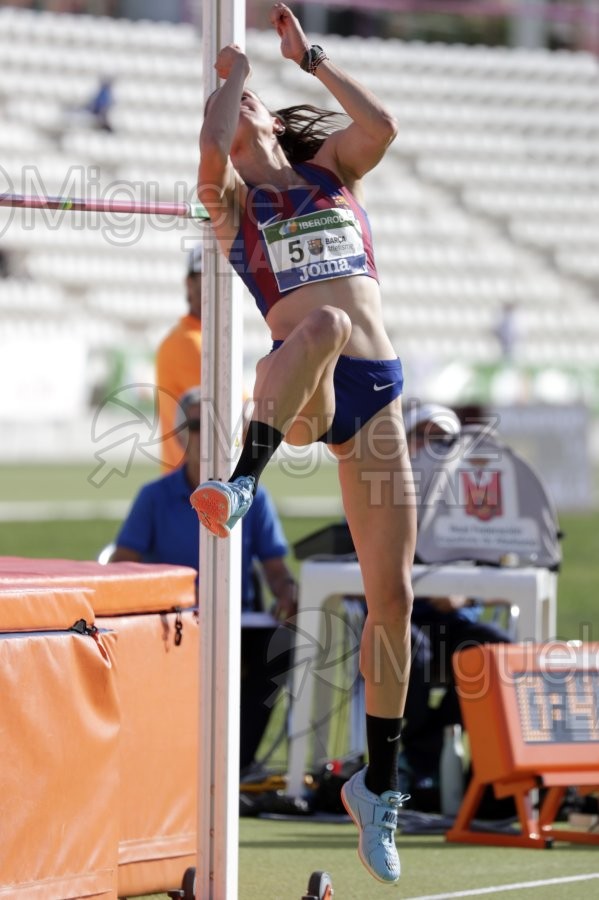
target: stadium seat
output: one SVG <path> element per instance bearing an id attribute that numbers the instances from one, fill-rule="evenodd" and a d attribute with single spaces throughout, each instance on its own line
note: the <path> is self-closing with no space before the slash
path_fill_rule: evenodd
<path id="1" fill-rule="evenodd" d="M 466 362 L 484 359 L 494 318 L 502 302 L 515 299 L 525 315 L 545 308 L 551 315 L 530 320 L 542 330 L 538 352 L 550 354 L 550 346 L 566 362 L 599 357 L 595 301 L 599 280 L 595 248 L 599 226 L 599 173 L 598 60 L 587 54 L 434 44 L 326 35 L 326 42 L 335 58 L 362 77 L 385 98 L 400 122 L 400 133 L 382 165 L 366 181 L 368 205 L 374 229 L 388 325 L 403 356 L 405 347 L 421 346 L 426 327 L 432 357 L 448 354 L 451 333 L 455 352 L 460 329 L 468 337 L 459 346 Z M 153 182 L 164 200 L 181 186 L 193 197 L 202 111 L 202 48 L 198 35 L 190 25 L 31 12 L 7 7 L 0 10 L 0 145 L 3 171 L 16 191 L 23 189 L 23 164 L 35 166 L 45 193 L 72 189 L 72 167 L 97 166 L 102 190 L 131 186 L 137 197 Z M 124 334 L 129 345 L 145 345 L 169 327 L 182 301 L 182 247 L 201 233 L 183 223 L 170 233 L 144 224 L 119 243 L 116 224 L 111 231 L 62 225 L 32 228 L 0 211 L 3 249 L 14 256 L 19 272 L 41 287 L 36 311 L 50 323 L 63 304 L 88 311 L 97 327 L 89 333 L 91 348 L 109 334 Z M 330 106 L 330 97 L 317 79 L 302 79 L 281 59 L 277 38 L 271 31 L 250 30 L 247 37 L 256 86 L 272 109 L 303 98 L 318 105 Z M 85 104 L 106 72 L 114 76 L 113 133 L 100 132 L 69 120 L 68 112 Z M 20 314 L 29 324 L 35 307 L 34 292 L 10 284 L 1 305 L 14 318 Z M 245 300 L 246 339 L 244 363 L 249 368 L 265 346 L 251 300 Z M 575 321 L 588 320 L 589 327 L 572 329 L 552 315 L 559 308 L 576 310 Z M 369 64 L 374 57 L 382 64 L 374 69 Z"/>

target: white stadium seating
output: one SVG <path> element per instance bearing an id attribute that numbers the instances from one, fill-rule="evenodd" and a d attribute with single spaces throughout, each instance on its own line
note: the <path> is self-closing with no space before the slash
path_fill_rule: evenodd
<path id="1" fill-rule="evenodd" d="M 401 131 L 382 165 L 369 176 L 364 186 L 375 236 L 387 326 L 399 353 L 407 359 L 488 363 L 500 358 L 493 330 L 502 303 L 517 302 L 527 331 L 521 361 L 599 362 L 599 63 L 588 54 L 420 44 L 329 36 L 321 38 L 329 53 L 379 93 L 397 116 Z M 202 41 L 190 26 L 40 13 L 1 8 L 0 21 L 0 190 L 176 200 L 193 199 L 198 157 L 197 140 L 202 114 Z M 11 277 L 0 283 L 3 329 L 56 329 L 65 316 L 93 351 L 110 342 L 151 349 L 184 309 L 185 252 L 202 234 L 197 224 L 182 220 L 158 223 L 145 218 L 0 210 L 0 247 L 11 259 Z M 332 104 L 322 86 L 281 59 L 275 34 L 251 30 L 246 43 L 254 66 L 254 86 L 272 109 L 304 100 L 328 107 Z M 115 104 L 111 132 L 93 129 L 80 110 L 106 75 L 114 79 Z M 249 297 L 245 306 L 245 363 L 248 374 L 269 343 Z"/>

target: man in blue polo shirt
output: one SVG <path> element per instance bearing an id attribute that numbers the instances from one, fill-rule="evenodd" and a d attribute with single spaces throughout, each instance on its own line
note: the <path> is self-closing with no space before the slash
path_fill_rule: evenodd
<path id="1" fill-rule="evenodd" d="M 199 519 L 188 498 L 199 482 L 201 389 L 196 387 L 186 392 L 180 400 L 178 413 L 179 435 L 185 450 L 184 462 L 181 467 L 141 488 L 118 534 L 110 562 L 129 561 L 183 565 L 198 569 Z M 297 584 L 285 561 L 288 545 L 272 500 L 265 488 L 260 485 L 250 511 L 242 523 L 241 603 L 243 611 L 255 610 L 257 606 L 255 568 L 257 563 L 274 598 L 273 615 L 282 622 L 297 613 Z M 242 629 L 241 734 L 240 764 L 242 771 L 252 764 L 271 712 L 273 694 L 289 666 L 289 652 L 276 653 L 275 659 L 269 660 L 267 651 L 276 627 Z M 285 644 L 284 636 L 277 635 L 277 650 Z"/>

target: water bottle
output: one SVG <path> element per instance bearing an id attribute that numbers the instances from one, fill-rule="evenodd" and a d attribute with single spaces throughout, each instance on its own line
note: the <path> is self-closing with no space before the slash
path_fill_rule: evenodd
<path id="1" fill-rule="evenodd" d="M 464 791 L 464 774 L 462 732 L 461 725 L 455 725 L 445 726 L 443 745 L 440 760 L 440 791 L 441 813 L 446 816 L 456 816 L 460 807 Z"/>

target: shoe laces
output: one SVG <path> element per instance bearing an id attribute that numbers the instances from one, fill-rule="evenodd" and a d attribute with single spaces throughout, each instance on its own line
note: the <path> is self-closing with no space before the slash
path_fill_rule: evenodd
<path id="1" fill-rule="evenodd" d="M 381 796 L 381 802 L 386 805 L 398 809 L 406 802 L 411 799 L 411 795 L 407 793 L 404 794 L 395 792 L 388 792 L 388 796 Z"/>
<path id="2" fill-rule="evenodd" d="M 385 815 L 381 816 L 381 819 L 376 823 L 381 830 L 380 835 L 383 842 L 388 843 L 387 837 L 391 839 L 397 825 L 397 811 L 403 803 L 410 799 L 410 795 L 393 792 L 389 792 L 388 796 L 382 795 L 379 802 L 380 806 L 387 809 L 393 810 L 395 815 L 391 818 L 387 820 Z"/>
<path id="3" fill-rule="evenodd" d="M 239 479 L 232 483 L 235 488 L 243 495 L 244 499 L 253 496 L 253 491 L 255 480 L 252 476 L 241 476 Z"/>
<path id="4" fill-rule="evenodd" d="M 386 797 L 388 805 L 396 811 L 402 807 L 403 803 L 408 801 L 412 795 L 399 793 L 387 798 Z M 390 835 L 396 829 L 390 828 Z"/>

